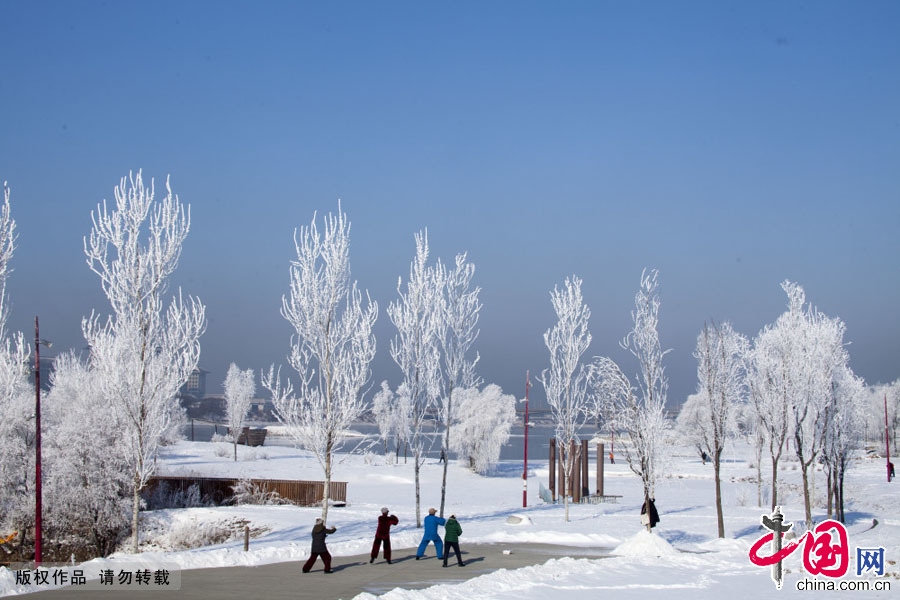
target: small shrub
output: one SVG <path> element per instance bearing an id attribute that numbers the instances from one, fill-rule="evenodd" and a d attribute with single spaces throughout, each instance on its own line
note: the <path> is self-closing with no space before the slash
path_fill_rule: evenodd
<path id="1" fill-rule="evenodd" d="M 276 505 L 288 503 L 275 491 L 269 491 L 255 484 L 250 479 L 241 479 L 232 487 L 233 493 L 233 503 L 239 505 L 247 504 L 262 505 Z"/>
<path id="2" fill-rule="evenodd" d="M 207 505 L 201 497 L 199 486 L 195 484 L 190 485 L 187 490 L 173 489 L 165 482 L 161 482 L 150 495 L 146 499 L 146 505 L 149 510 L 176 508 L 185 508 L 198 507 Z"/>
<path id="3" fill-rule="evenodd" d="M 266 460 L 269 458 L 266 451 L 258 448 L 248 447 L 240 453 L 241 456 L 241 460 L 245 461 Z"/>
<path id="4" fill-rule="evenodd" d="M 169 535 L 169 539 L 174 550 L 191 549 L 225 542 L 232 538 L 233 532 L 225 523 L 182 523 L 174 527 Z"/>

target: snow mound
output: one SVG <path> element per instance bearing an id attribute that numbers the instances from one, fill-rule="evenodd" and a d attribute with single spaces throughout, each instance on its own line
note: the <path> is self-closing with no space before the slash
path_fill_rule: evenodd
<path id="1" fill-rule="evenodd" d="M 526 515 L 518 514 L 514 514 L 509 516 L 506 520 L 506 524 L 520 526 L 524 526 L 533 525 L 532 520 Z"/>
<path id="2" fill-rule="evenodd" d="M 364 477 L 370 481 L 391 484 L 412 484 L 415 482 L 411 479 L 394 475 L 389 475 L 374 473 L 368 473 Z"/>
<path id="3" fill-rule="evenodd" d="M 745 542 L 741 540 L 724 538 L 723 539 L 717 538 L 703 543 L 698 546 L 702 549 L 707 551 L 724 552 L 746 553 L 750 546 Z"/>
<path id="4" fill-rule="evenodd" d="M 642 529 L 638 534 L 627 540 L 615 548 L 612 552 L 613 555 L 636 557 L 657 556 L 671 556 L 679 554 L 678 550 L 673 547 L 670 543 L 661 537 Z"/>

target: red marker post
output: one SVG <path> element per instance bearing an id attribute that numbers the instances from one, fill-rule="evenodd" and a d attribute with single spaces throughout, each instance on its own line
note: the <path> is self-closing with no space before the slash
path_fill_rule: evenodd
<path id="1" fill-rule="evenodd" d="M 888 421 L 886 394 L 884 396 L 885 422 L 885 431 L 886 453 L 887 482 L 891 482 L 891 478 L 890 445 L 890 439 Z"/>

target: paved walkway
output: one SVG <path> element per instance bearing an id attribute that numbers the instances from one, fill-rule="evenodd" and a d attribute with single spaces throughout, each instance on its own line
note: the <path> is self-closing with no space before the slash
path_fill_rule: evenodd
<path id="1" fill-rule="evenodd" d="M 137 591 L 136 587 L 115 589 L 103 588 L 96 579 L 80 589 L 70 587 L 36 593 L 28 598 L 62 598 L 110 600 L 149 600 L 159 597 L 220 600 L 228 599 L 255 600 L 302 599 L 349 600 L 363 591 L 378 595 L 397 587 L 411 589 L 428 587 L 439 583 L 456 583 L 503 568 L 512 569 L 542 563 L 551 558 L 563 556 L 600 558 L 609 550 L 602 548 L 581 548 L 536 544 L 521 545 L 505 544 L 461 545 L 465 567 L 458 567 L 452 554 L 447 568 L 442 568 L 442 562 L 434 557 L 434 547 L 430 546 L 425 559 L 416 562 L 413 549 L 395 551 L 391 566 L 380 558 L 370 565 L 368 555 L 333 558 L 333 574 L 324 574 L 322 561 L 318 561 L 310 573 L 302 574 L 300 562 L 285 562 L 252 567 L 233 567 L 181 571 L 181 589 L 166 591 Z M 512 550 L 511 554 L 503 554 L 503 550 Z"/>

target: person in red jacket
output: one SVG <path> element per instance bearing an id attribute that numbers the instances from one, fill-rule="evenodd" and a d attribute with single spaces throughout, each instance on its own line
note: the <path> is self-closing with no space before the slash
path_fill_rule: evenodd
<path id="1" fill-rule="evenodd" d="M 394 515 L 389 515 L 389 509 L 385 507 L 381 509 L 382 514 L 378 518 L 378 523 L 374 542 L 372 547 L 371 554 L 370 563 L 374 562 L 378 555 L 380 544 L 384 543 L 384 557 L 387 563 L 391 565 L 390 527 L 399 523 L 398 518 Z"/>

